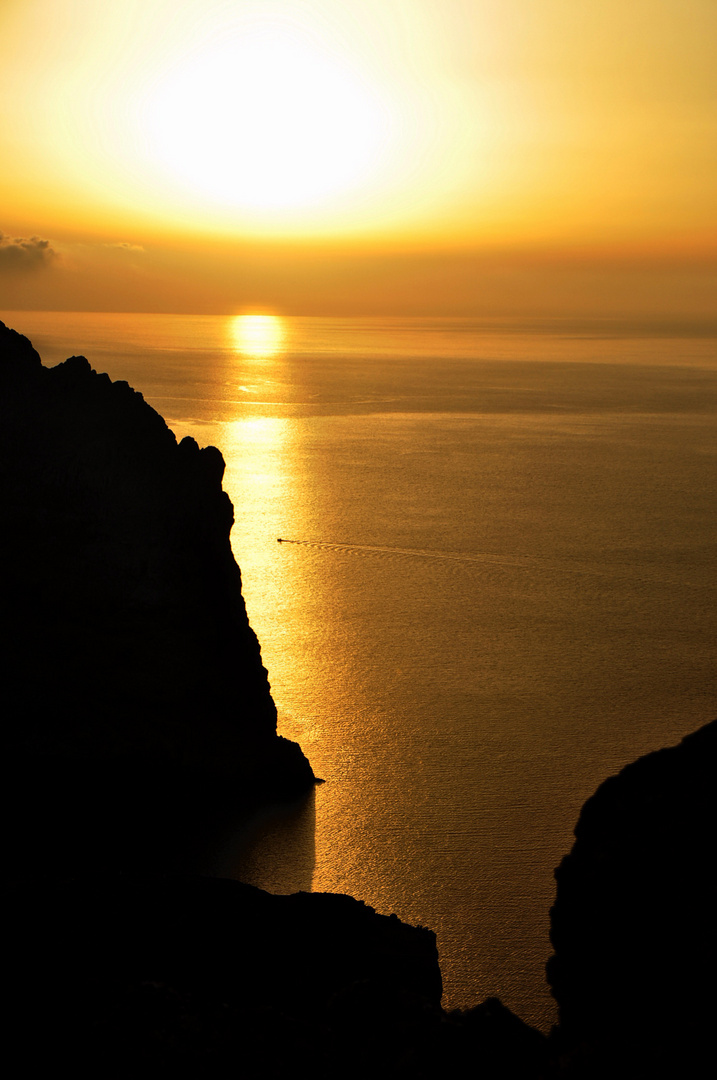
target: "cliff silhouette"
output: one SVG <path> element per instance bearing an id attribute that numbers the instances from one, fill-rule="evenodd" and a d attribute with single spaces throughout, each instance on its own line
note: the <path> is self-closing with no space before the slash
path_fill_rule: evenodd
<path id="1" fill-rule="evenodd" d="M 717 1054 L 717 720 L 684 738 L 679 745 L 646 755 L 602 783 L 582 808 L 572 849 L 556 870 L 557 894 L 551 913 L 551 940 L 555 951 L 547 966 L 548 982 L 560 1008 L 556 1038 L 566 1070 L 578 1077 L 707 1077 L 715 1074 Z"/>
<path id="2" fill-rule="evenodd" d="M 131 387 L 95 373 L 81 356 L 46 369 L 28 340 L 0 323 L 0 476 L 4 741 L 12 819 L 6 857 L 10 872 L 8 985 L 13 987 L 10 1028 L 28 1076 L 70 1065 L 76 1077 L 208 1076 L 423 1077 L 704 1077 L 713 1075 L 715 996 L 714 876 L 716 721 L 673 747 L 641 759 L 604 783 L 582 809 L 573 849 L 558 869 L 548 977 L 559 1008 L 559 1025 L 547 1041 L 493 998 L 472 1010 L 446 1013 L 441 1007 L 441 978 L 434 933 L 379 914 L 348 896 L 313 894 L 274 897 L 244 884 L 196 876 L 206 835 L 233 812 L 307 791 L 315 778 L 299 748 L 276 735 L 276 712 L 255 636 L 249 627 L 229 538 L 234 511 L 221 486 L 224 463 L 218 450 L 175 439 L 160 416 Z"/>
<path id="3" fill-rule="evenodd" d="M 46 369 L 28 340 L 0 323 L 0 503 L 6 523 L 0 535 L 0 560 L 4 614 L 0 634 L 6 708 L 5 753 L 14 773 L 35 796 L 27 812 L 37 811 L 37 837 L 48 827 L 57 833 L 45 846 L 49 858 L 62 846 L 65 858 L 75 837 L 83 860 L 91 846 L 87 805 L 94 807 L 94 819 L 120 843 L 134 820 L 136 827 L 127 848 L 143 840 L 154 823 L 166 841 L 175 815 L 197 820 L 225 797 L 230 803 L 296 795 L 314 783 L 313 772 L 298 746 L 276 735 L 276 711 L 257 641 L 246 616 L 239 571 L 229 544 L 234 509 L 222 488 L 223 458 L 216 448 L 200 449 L 192 438 L 178 442 L 161 417 L 128 385 L 93 371 L 85 357 L 75 357 Z M 46 805 L 55 808 L 44 822 Z"/>

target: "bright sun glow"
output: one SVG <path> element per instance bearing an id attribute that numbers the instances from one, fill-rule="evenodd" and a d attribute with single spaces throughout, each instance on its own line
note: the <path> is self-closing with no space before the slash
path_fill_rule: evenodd
<path id="1" fill-rule="evenodd" d="M 281 318 L 273 315 L 247 315 L 234 316 L 230 324 L 230 332 L 235 348 L 244 356 L 257 359 L 262 359 L 274 356 L 281 351 L 284 338 L 284 332 Z"/>
<path id="2" fill-rule="evenodd" d="M 267 23 L 190 57 L 166 76 L 146 105 L 145 124 L 153 155 L 173 178 L 201 195 L 231 206 L 262 210 L 305 206 L 363 182 L 379 160 L 387 134 L 386 116 L 377 98 L 352 70 L 295 28 Z"/>

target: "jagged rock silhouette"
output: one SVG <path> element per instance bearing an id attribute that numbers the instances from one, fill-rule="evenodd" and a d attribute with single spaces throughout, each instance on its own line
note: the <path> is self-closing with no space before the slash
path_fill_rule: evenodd
<path id="1" fill-rule="evenodd" d="M 318 1077 L 430 1078 L 466 1074 L 500 1078 L 707 1077 L 714 1068 L 715 965 L 715 779 L 717 721 L 672 748 L 644 757 L 604 783 L 582 809 L 573 850 L 559 867 L 548 972 L 561 1020 L 549 1043 L 493 998 L 467 1013 L 440 1008 L 441 978 L 433 932 L 380 915 L 351 897 L 301 894 L 278 898 L 238 883 L 193 876 L 197 821 L 245 803 L 305 792 L 315 778 L 299 748 L 276 735 L 276 712 L 255 636 L 249 627 L 229 538 L 233 509 L 221 486 L 224 463 L 218 450 L 175 439 L 160 416 L 131 387 L 97 374 L 82 356 L 45 369 L 29 341 L 0 323 L 0 569 L 4 612 L 0 632 L 5 712 L 3 729 L 12 820 L 6 857 L 11 873 L 8 981 L 13 990 L 10 1028 L 29 1076 L 70 1065 L 75 1076 L 285 1077 L 293 1071 Z"/>
<path id="2" fill-rule="evenodd" d="M 299 747 L 277 736 L 275 708 L 256 637 L 249 624 L 229 538 L 234 509 L 222 486 L 224 464 L 220 451 L 185 438 L 179 445 L 162 418 L 128 385 L 93 371 L 85 357 L 73 357 L 53 368 L 45 368 L 27 339 L 0 324 L 0 498 L 5 522 L 0 537 L 0 564 L 4 613 L 0 635 L 6 715 L 4 735 L 6 757 L 25 790 L 35 790 L 27 811 L 37 815 L 37 838 L 54 826 L 53 848 L 65 837 L 65 850 L 99 819 L 117 835 L 136 819 L 135 844 L 163 816 L 163 827 L 191 801 L 193 816 L 222 791 L 236 804 L 251 797 L 295 795 L 311 786 L 313 774 Z M 106 846 L 89 834 L 81 858 Z"/>
<path id="3" fill-rule="evenodd" d="M 548 978 L 559 1007 L 559 1035 L 557 1043 L 572 1075 L 590 1077 L 712 1076 L 717 1058 L 714 1023 L 717 1012 L 717 786 L 717 724 L 716 720 L 685 738 L 679 745 L 646 755 L 605 781 L 583 807 L 575 832 L 575 845 L 556 871 L 557 897 L 551 913 L 551 939 L 556 952 L 548 964 Z"/>

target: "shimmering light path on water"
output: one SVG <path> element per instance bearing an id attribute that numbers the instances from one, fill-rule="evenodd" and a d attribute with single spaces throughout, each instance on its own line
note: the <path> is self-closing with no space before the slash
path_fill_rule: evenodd
<path id="1" fill-rule="evenodd" d="M 575 326 L 535 330 L 444 320 L 284 320 L 273 355 L 242 354 L 232 319 L 15 313 L 4 320 L 32 337 L 47 363 L 81 351 L 115 378 L 128 378 L 166 418 L 177 434 L 220 446 L 227 461 L 225 485 L 235 505 L 234 550 L 241 565 L 249 617 L 260 639 L 284 733 L 300 742 L 324 783 L 309 801 L 283 817 L 268 815 L 223 850 L 216 869 L 283 892 L 301 888 L 350 892 L 378 908 L 437 930 L 447 1005 L 469 1005 L 496 993 L 522 1016 L 545 1027 L 553 1014 L 544 979 L 554 867 L 567 850 L 580 807 L 601 780 L 640 754 L 673 742 L 714 715 L 717 701 L 715 612 L 717 511 L 717 351 L 713 338 L 651 338 Z"/>

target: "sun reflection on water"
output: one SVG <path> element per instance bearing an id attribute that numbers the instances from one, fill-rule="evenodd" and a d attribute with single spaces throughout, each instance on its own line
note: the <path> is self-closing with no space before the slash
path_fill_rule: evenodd
<path id="1" fill-rule="evenodd" d="M 284 350 L 285 332 L 284 320 L 279 316 L 274 315 L 244 314 L 235 316 L 230 320 L 229 331 L 234 348 L 243 356 L 256 359 L 272 358 Z"/>

